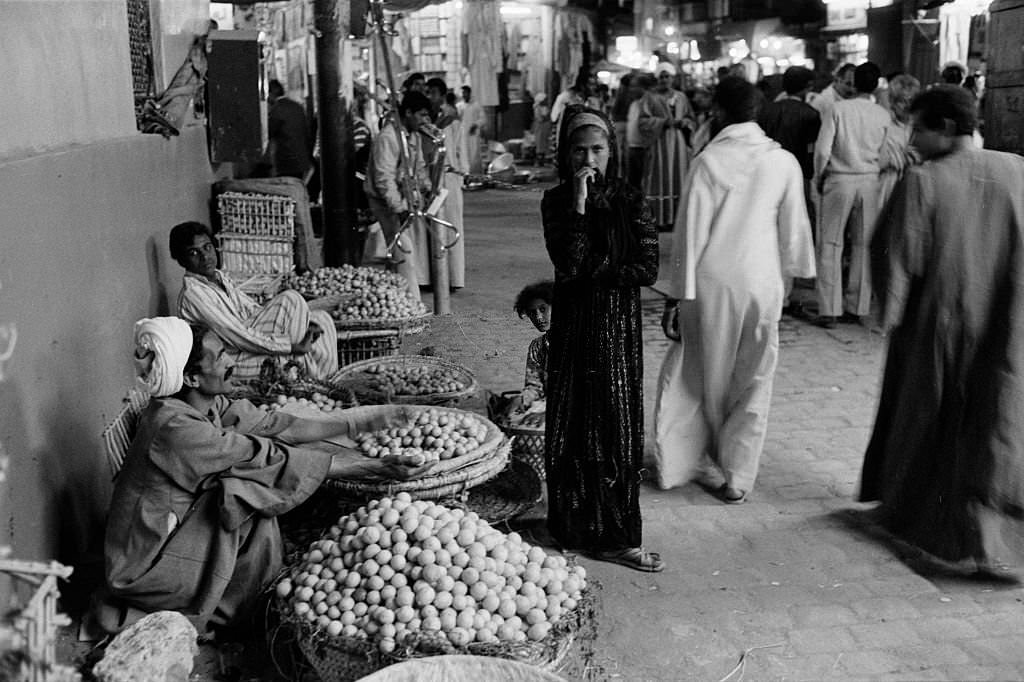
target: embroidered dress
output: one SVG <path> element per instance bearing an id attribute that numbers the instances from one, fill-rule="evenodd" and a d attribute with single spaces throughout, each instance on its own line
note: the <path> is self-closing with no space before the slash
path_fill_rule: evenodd
<path id="1" fill-rule="evenodd" d="M 656 227 L 642 193 L 615 178 L 600 200 L 589 201 L 585 216 L 574 211 L 572 180 L 564 179 L 562 184 L 544 194 L 542 209 L 546 245 L 556 272 L 547 364 L 546 459 L 550 532 L 563 546 L 596 551 L 640 547 L 642 530 L 639 502 L 639 489 L 643 447 L 642 344 L 639 287 L 653 284 L 657 278 L 658 246 Z M 609 164 L 609 177 L 614 177 L 615 169 Z"/>
<path id="2" fill-rule="evenodd" d="M 527 355 L 523 396 L 529 395 L 534 401 L 545 399 L 546 393 L 545 389 L 547 377 L 547 366 L 549 350 L 547 335 L 543 334 L 534 339 L 530 344 Z"/>

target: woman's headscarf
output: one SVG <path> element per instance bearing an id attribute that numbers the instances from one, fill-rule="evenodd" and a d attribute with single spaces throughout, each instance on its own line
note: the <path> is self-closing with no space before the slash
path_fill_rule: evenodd
<path id="1" fill-rule="evenodd" d="M 660 75 L 663 72 L 668 72 L 671 76 L 676 76 L 678 72 L 676 66 L 669 62 L 660 62 L 657 66 L 655 73 Z"/>
<path id="2" fill-rule="evenodd" d="M 138 384 L 155 397 L 165 397 L 175 394 L 182 388 L 184 370 L 193 345 L 193 334 L 190 326 L 182 319 L 175 317 L 143 318 L 136 322 L 134 329 L 135 343 L 136 347 L 134 357 Z"/>
<path id="3" fill-rule="evenodd" d="M 618 148 L 613 125 L 603 112 L 581 105 L 572 105 L 567 107 L 561 118 L 558 146 L 558 171 L 561 182 L 571 185 L 574 175 L 571 159 L 571 139 L 575 131 L 590 126 L 598 127 L 608 137 L 609 159 L 601 186 L 594 186 L 588 193 L 588 201 L 598 212 L 607 212 L 610 225 L 622 228 L 607 231 L 609 259 L 614 264 L 632 258 L 639 246 L 639 237 L 630 231 L 631 218 L 628 214 L 628 202 L 614 200 L 627 190 L 628 186 L 619 176 Z"/>

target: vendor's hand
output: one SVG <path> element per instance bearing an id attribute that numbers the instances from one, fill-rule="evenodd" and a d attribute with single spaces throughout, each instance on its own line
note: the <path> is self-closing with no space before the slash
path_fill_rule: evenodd
<path id="1" fill-rule="evenodd" d="M 380 459 L 380 463 L 383 468 L 383 473 L 388 479 L 400 481 L 405 481 L 418 479 L 427 475 L 437 466 L 437 462 L 430 462 L 420 466 L 413 466 L 405 463 L 405 460 L 399 456 L 393 455 L 388 455 Z"/>
<path id="2" fill-rule="evenodd" d="M 393 409 L 384 414 L 379 414 L 355 420 L 354 425 L 354 433 L 369 433 L 391 428 L 408 426 L 412 422 L 414 415 L 412 409 L 406 406 L 401 406 Z"/>
<path id="3" fill-rule="evenodd" d="M 579 214 L 584 214 L 586 210 L 586 199 L 588 198 L 589 186 L 594 181 L 597 171 L 593 168 L 588 166 L 580 169 L 575 173 L 573 181 L 575 205 L 575 209 Z"/>
<path id="4" fill-rule="evenodd" d="M 679 328 L 678 307 L 678 302 L 670 299 L 666 300 L 661 322 L 663 331 L 666 337 L 675 341 L 680 341 L 681 337 Z"/>

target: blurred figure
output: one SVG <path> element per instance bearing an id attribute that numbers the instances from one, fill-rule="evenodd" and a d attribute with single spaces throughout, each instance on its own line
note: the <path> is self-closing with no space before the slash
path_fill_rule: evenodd
<path id="1" fill-rule="evenodd" d="M 640 100 L 639 125 L 641 133 L 653 140 L 649 150 L 643 189 L 654 215 L 655 223 L 663 231 L 670 230 L 675 221 L 675 212 L 678 205 L 690 158 L 688 140 L 696 126 L 689 101 L 683 93 L 673 88 L 672 84 L 676 75 L 676 68 L 670 63 L 664 62 L 658 65 L 657 86 L 654 93 Z"/>
<path id="2" fill-rule="evenodd" d="M 473 99 L 471 86 L 462 86 L 462 106 L 459 112 L 465 130 L 466 144 L 469 155 L 469 173 L 478 175 L 483 173 L 482 158 L 482 149 L 484 129 L 486 122 L 486 115 L 482 106 Z"/>
<path id="3" fill-rule="evenodd" d="M 313 148 L 310 128 L 305 109 L 302 105 L 286 97 L 282 84 L 276 80 L 271 80 L 268 89 L 269 98 L 268 125 L 268 156 L 272 165 L 272 176 L 277 177 L 286 176 L 298 178 L 305 183 L 312 171 L 312 156 Z"/>
<path id="4" fill-rule="evenodd" d="M 870 99 L 881 75 L 876 64 L 868 62 L 855 67 L 854 76 L 857 97 L 836 102 L 824 116 L 814 155 L 814 183 L 821 195 L 818 242 L 818 271 L 819 325 L 833 328 L 841 315 L 844 321 L 857 322 L 870 313 L 872 292 L 870 261 L 868 249 L 879 212 L 879 180 L 881 151 L 891 119 L 889 113 Z M 848 282 L 844 293 L 842 270 L 844 238 L 848 230 L 851 244 Z"/>
<path id="5" fill-rule="evenodd" d="M 864 460 L 859 500 L 880 502 L 881 523 L 898 537 L 961 570 L 991 574 L 1000 568 L 996 559 L 1019 566 L 1024 559 L 1024 349 L 1024 279 L 1024 161 L 1017 155 L 974 148 L 972 137 L 977 122 L 976 101 L 961 87 L 941 84 L 919 95 L 911 104 L 913 144 L 926 161 L 909 169 L 896 191 L 885 229 L 873 249 L 887 260 L 886 279 L 881 284 L 883 325 L 892 329 L 876 421 Z"/>
<path id="6" fill-rule="evenodd" d="M 539 93 L 534 96 L 533 119 L 533 132 L 535 143 L 535 166 L 541 166 L 547 163 L 551 150 L 552 124 L 550 117 L 551 108 L 547 101 L 547 94 Z"/>
<path id="7" fill-rule="evenodd" d="M 426 77 L 421 73 L 411 73 L 402 84 L 402 94 L 413 92 L 425 93 L 426 87 Z"/>
<path id="8" fill-rule="evenodd" d="M 940 81 L 945 84 L 949 84 L 959 86 L 963 83 L 967 70 L 962 64 L 955 62 L 950 62 L 944 65 L 940 73 Z"/>
<path id="9" fill-rule="evenodd" d="M 619 86 L 614 100 L 611 107 L 610 115 L 614 128 L 621 162 L 619 170 L 623 179 L 628 178 L 628 156 L 627 129 L 629 106 L 640 94 L 639 88 L 632 87 L 634 77 L 631 73 L 620 78 Z"/>
<path id="10" fill-rule="evenodd" d="M 704 86 L 697 86 L 694 91 L 692 102 L 694 113 L 694 117 L 697 127 L 691 139 L 691 154 L 695 156 L 700 153 L 711 140 L 716 132 L 716 121 L 713 114 L 712 105 L 712 91 Z"/>
<path id="11" fill-rule="evenodd" d="M 836 70 L 833 82 L 820 93 L 813 97 L 808 97 L 808 103 L 816 109 L 824 118 L 828 110 L 838 101 L 851 98 L 857 94 L 854 82 L 854 73 L 856 65 L 849 63 L 845 63 Z"/>
<path id="12" fill-rule="evenodd" d="M 920 82 L 912 76 L 904 74 L 892 78 L 888 90 L 889 94 L 890 114 L 892 118 L 891 124 L 887 129 L 880 162 L 881 174 L 879 178 L 879 206 L 885 208 L 897 183 L 909 167 L 917 162 L 917 156 L 911 145 L 911 126 L 909 106 L 920 91 Z"/>
<path id="13" fill-rule="evenodd" d="M 652 74 L 642 73 L 634 79 L 636 98 L 630 104 L 627 115 L 627 138 L 628 164 L 627 179 L 629 184 L 635 188 L 639 189 L 643 188 L 644 178 L 647 170 L 648 152 L 656 139 L 649 128 L 641 128 L 640 123 L 641 112 L 656 106 L 646 100 L 655 96 L 653 91 L 657 83 L 656 79 Z"/>

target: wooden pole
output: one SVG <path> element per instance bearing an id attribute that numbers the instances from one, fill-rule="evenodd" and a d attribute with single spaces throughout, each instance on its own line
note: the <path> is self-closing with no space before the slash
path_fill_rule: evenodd
<path id="1" fill-rule="evenodd" d="M 341 93 L 340 63 L 341 57 L 340 43 L 347 33 L 349 3 L 338 0 L 314 0 L 315 26 L 317 31 L 316 46 L 316 60 L 318 76 L 319 120 L 318 128 L 321 142 L 321 165 L 324 243 L 324 260 L 326 265 L 358 264 L 361 256 L 361 246 L 357 228 L 353 174 L 350 162 L 352 155 L 351 121 L 346 100 Z"/>
<path id="2" fill-rule="evenodd" d="M 430 274 L 433 291 L 434 315 L 451 314 L 450 297 L 450 282 L 447 250 L 443 246 L 450 239 L 445 227 L 429 220 L 428 229 L 431 244 L 430 263 Z"/>

